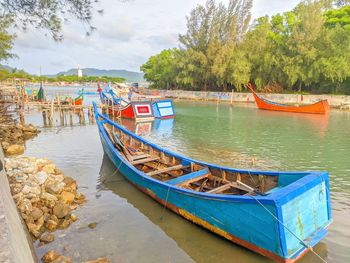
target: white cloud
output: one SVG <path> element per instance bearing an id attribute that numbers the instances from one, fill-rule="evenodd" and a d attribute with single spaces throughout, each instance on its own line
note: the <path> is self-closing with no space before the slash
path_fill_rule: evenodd
<path id="1" fill-rule="evenodd" d="M 54 42 L 50 36 L 46 36 L 41 32 L 31 30 L 26 33 L 17 32 L 18 37 L 15 43 L 14 51 L 20 58 L 9 62 L 11 66 L 23 68 L 29 72 L 38 74 L 41 65 L 43 73 L 49 74 L 75 67 L 79 64 L 83 67 L 93 67 L 97 68 L 139 70 L 140 65 L 146 61 L 148 57 L 157 53 L 164 49 L 178 46 L 177 37 L 179 33 L 184 33 L 186 29 L 186 17 L 195 6 L 205 3 L 205 0 L 135 0 L 131 1 L 101 0 L 100 6 L 104 11 L 103 15 L 95 15 L 92 23 L 97 29 L 91 36 L 87 37 L 88 26 L 78 21 L 72 20 L 63 26 L 64 40 L 59 43 Z M 292 9 L 300 1 L 296 0 L 287 1 L 273 0 L 255 0 L 252 12 L 254 18 L 267 14 L 272 14 Z"/>

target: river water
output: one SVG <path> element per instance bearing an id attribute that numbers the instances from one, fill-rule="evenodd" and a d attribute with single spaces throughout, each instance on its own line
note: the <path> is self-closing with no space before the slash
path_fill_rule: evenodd
<path id="1" fill-rule="evenodd" d="M 27 115 L 26 120 L 40 127 L 42 132 L 37 138 L 27 141 L 25 154 L 29 156 L 46 157 L 54 161 L 65 174 L 78 180 L 79 190 L 85 194 L 88 201 L 75 212 L 80 219 L 65 230 L 55 232 L 56 238 L 54 242 L 36 249 L 39 258 L 50 249 L 55 249 L 79 262 L 105 256 L 113 262 L 269 262 L 269 260 L 225 240 L 191 223 L 167 210 L 132 186 L 119 174 L 115 174 L 115 169 L 103 152 L 100 142 L 96 125 L 87 123 L 83 125 L 78 125 L 78 119 L 74 119 L 74 125 L 63 126 L 57 120 L 52 127 L 44 127 L 41 112 L 32 111 Z M 204 102 L 175 101 L 176 118 L 172 120 L 156 121 L 138 124 L 129 120 L 122 121 L 127 128 L 164 147 L 196 159 L 229 166 L 262 169 L 295 170 L 326 170 L 330 172 L 333 221 L 328 236 L 314 248 L 327 262 L 350 262 L 350 113 L 333 110 L 329 116 L 283 113 L 258 110 L 254 104 L 238 104 L 233 106 Z M 321 262 L 315 256 L 309 253 L 299 262 Z M 85 96 L 85 104 L 95 100 L 98 96 Z M 88 223 L 97 223 L 96 228 L 92 229 L 88 228 Z M 77 89 L 66 89 L 74 94 Z M 59 89 L 51 89 L 52 94 Z"/>

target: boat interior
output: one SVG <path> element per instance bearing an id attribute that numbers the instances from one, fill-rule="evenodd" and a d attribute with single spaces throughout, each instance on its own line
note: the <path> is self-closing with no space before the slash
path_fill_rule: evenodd
<path id="1" fill-rule="evenodd" d="M 138 170 L 155 179 L 175 186 L 190 190 L 211 194 L 240 195 L 266 195 L 279 188 L 278 185 L 278 176 L 274 176 L 236 172 L 216 167 L 206 166 L 180 158 L 174 156 L 166 153 L 132 137 L 112 125 L 106 122 L 103 126 L 111 142 L 121 155 L 121 156 Z"/>

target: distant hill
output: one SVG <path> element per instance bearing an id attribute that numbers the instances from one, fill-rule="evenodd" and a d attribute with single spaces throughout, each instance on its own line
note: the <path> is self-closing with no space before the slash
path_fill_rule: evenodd
<path id="1" fill-rule="evenodd" d="M 6 65 L 4 65 L 0 64 L 0 70 L 4 70 L 11 71 L 13 70 L 13 68 Z"/>
<path id="2" fill-rule="evenodd" d="M 124 70 L 107 70 L 92 68 L 84 68 L 82 69 L 84 77 L 85 76 L 101 76 L 116 77 L 120 77 L 125 78 L 127 82 L 144 82 L 143 73 Z M 71 69 L 69 70 L 64 72 L 60 72 L 55 75 L 48 75 L 48 77 L 52 77 L 58 75 L 77 75 L 77 69 Z"/>

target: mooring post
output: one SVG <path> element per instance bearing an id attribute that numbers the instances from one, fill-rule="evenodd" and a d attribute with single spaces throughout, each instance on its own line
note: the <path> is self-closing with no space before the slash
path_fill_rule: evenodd
<path id="1" fill-rule="evenodd" d="M 70 126 L 73 126 L 73 114 L 71 109 L 69 110 L 70 120 Z"/>
<path id="2" fill-rule="evenodd" d="M 234 91 L 233 88 L 231 92 L 230 104 L 232 107 L 233 103 L 233 95 Z"/>

